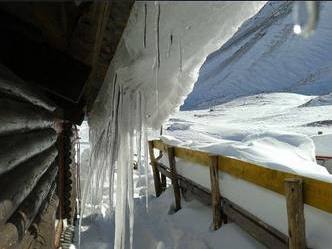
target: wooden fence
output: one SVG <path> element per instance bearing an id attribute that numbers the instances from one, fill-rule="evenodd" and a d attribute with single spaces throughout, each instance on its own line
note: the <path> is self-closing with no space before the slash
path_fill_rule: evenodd
<path id="1" fill-rule="evenodd" d="M 154 177 L 156 194 L 158 197 L 165 187 L 165 177 L 169 177 L 172 181 L 174 192 L 176 208 L 177 210 L 181 208 L 181 201 L 180 188 L 183 192 L 189 191 L 206 204 L 212 205 L 213 215 L 213 225 L 214 229 L 220 228 L 222 223 L 226 223 L 228 219 L 234 221 L 256 239 L 269 248 L 283 248 L 302 249 L 306 248 L 305 238 L 304 203 L 329 213 L 332 213 L 332 183 L 322 181 L 276 170 L 257 165 L 221 155 L 212 155 L 206 152 L 198 151 L 180 147 L 173 147 L 166 144 L 159 140 L 149 141 L 150 156 Z M 248 182 L 285 196 L 287 205 L 288 223 L 288 228 L 289 232 L 288 236 L 278 231 L 243 209 L 220 195 L 218 171 L 223 172 Z M 209 167 L 211 183 L 211 191 L 188 179 L 176 173 L 175 157 L 198 164 Z M 167 153 L 170 167 L 167 167 L 160 162 L 161 154 L 157 159 L 153 154 L 154 149 L 158 149 L 161 153 Z"/>

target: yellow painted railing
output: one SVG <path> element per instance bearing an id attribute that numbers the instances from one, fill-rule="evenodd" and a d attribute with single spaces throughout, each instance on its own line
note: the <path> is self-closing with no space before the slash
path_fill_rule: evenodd
<path id="1" fill-rule="evenodd" d="M 264 188 L 275 192 L 284 195 L 284 181 L 288 178 L 301 178 L 303 181 L 303 191 L 304 203 L 327 212 L 332 213 L 332 183 L 330 183 L 294 174 L 284 172 L 268 168 L 251 163 L 220 155 L 218 155 L 218 164 L 219 170 L 235 177 L 249 182 Z M 209 166 L 211 164 L 210 153 L 179 147 L 175 147 L 175 157 L 205 166 Z M 168 145 L 159 140 L 153 140 L 153 147 L 162 151 L 167 152 Z"/>

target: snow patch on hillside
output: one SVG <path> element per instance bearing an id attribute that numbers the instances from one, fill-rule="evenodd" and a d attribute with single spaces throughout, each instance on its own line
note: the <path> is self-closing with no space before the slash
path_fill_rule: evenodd
<path id="1" fill-rule="evenodd" d="M 306 107 L 323 106 L 327 106 L 332 105 L 332 94 L 327 94 L 329 95 L 324 95 L 316 97 L 312 99 L 306 103 L 301 106 Z"/>

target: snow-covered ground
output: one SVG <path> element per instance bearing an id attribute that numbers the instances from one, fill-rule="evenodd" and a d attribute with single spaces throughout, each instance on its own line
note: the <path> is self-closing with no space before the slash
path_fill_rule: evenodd
<path id="1" fill-rule="evenodd" d="M 223 226 L 221 230 L 213 231 L 210 229 L 212 221 L 212 214 L 210 208 L 194 200 L 189 202 L 182 201 L 182 209 L 175 213 L 172 212 L 174 196 L 171 187 L 158 198 L 149 195 L 149 204 L 147 210 L 144 192 L 139 181 L 138 173 L 136 170 L 134 179 L 136 188 L 134 204 L 135 206 L 135 214 L 133 246 L 134 249 L 215 249 L 219 248 L 234 249 L 246 248 L 247 249 L 256 249 L 265 248 L 235 224 L 231 223 Z M 81 249 L 113 249 L 114 243 L 114 217 L 107 219 L 91 217 L 85 217 L 82 223 L 82 234 Z M 152 193 L 152 187 L 149 192 Z"/>

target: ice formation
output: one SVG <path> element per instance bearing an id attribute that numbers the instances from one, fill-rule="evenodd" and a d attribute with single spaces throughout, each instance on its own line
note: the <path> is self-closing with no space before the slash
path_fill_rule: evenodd
<path id="1" fill-rule="evenodd" d="M 89 181 L 84 190 L 82 203 L 84 216 L 95 213 L 111 217 L 115 205 L 115 238 L 114 249 L 132 248 L 133 212 L 133 183 L 132 174 L 134 157 L 136 153 L 139 168 L 148 168 L 147 147 L 147 128 L 158 128 L 165 118 L 179 106 L 190 91 L 197 80 L 199 69 L 209 54 L 217 49 L 230 38 L 243 22 L 257 12 L 266 2 L 135 2 L 128 23 L 114 57 L 109 68 L 105 81 L 91 113 L 89 113 L 90 137 L 92 148 L 89 171 Z M 113 201 L 113 192 L 116 197 Z"/>

